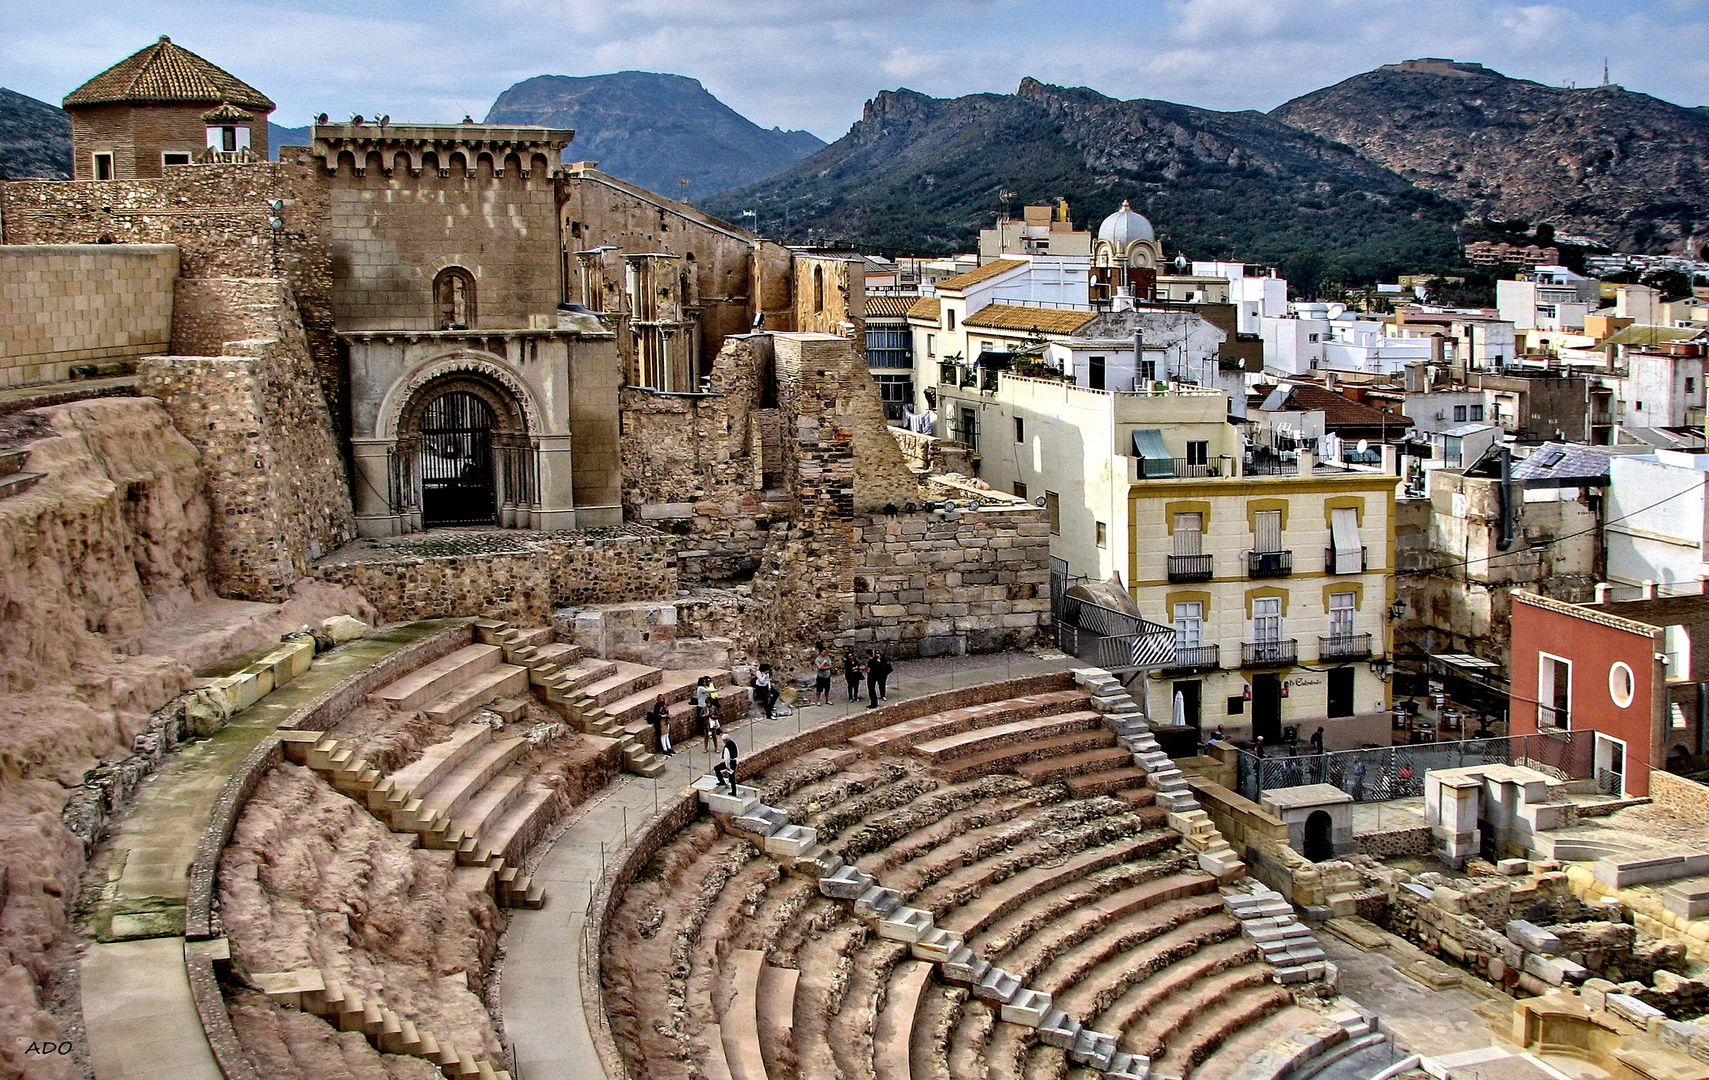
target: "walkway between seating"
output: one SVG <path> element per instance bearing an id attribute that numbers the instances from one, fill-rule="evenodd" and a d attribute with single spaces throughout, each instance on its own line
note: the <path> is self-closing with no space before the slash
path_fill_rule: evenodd
<path id="1" fill-rule="evenodd" d="M 626 775 L 591 804 L 555 842 L 533 874 L 534 883 L 544 885 L 554 899 L 539 911 L 513 911 L 500 987 L 506 1039 L 513 1045 L 518 1074 L 526 1080 L 597 1080 L 606 1076 L 588 1028 L 581 993 L 582 943 L 589 899 L 603 877 L 605 866 L 666 802 L 712 766 L 698 738 L 688 741 L 667 763 L 666 773 L 654 780 Z M 1083 667 L 1085 662 L 1058 654 L 1050 658 L 1007 653 L 983 656 L 896 662 L 889 688 L 890 703 L 961 687 Z M 751 718 L 733 733 L 743 755 L 866 709 L 866 699 L 849 704 L 839 671 L 830 707 L 812 707 L 768 721 Z"/>
<path id="2" fill-rule="evenodd" d="M 190 868 L 214 804 L 225 783 L 253 749 L 291 713 L 392 652 L 453 626 L 457 620 L 436 620 L 383 630 L 318 658 L 305 674 L 244 710 L 214 736 L 190 743 L 165 759 L 158 773 L 143 784 L 135 806 L 105 843 L 112 879 L 87 928 L 96 939 L 81 962 L 81 999 L 88 1045 L 97 1080 L 137 1080 L 156 1077 L 180 1080 L 221 1080 L 191 997 L 184 959 L 184 916 Z"/>

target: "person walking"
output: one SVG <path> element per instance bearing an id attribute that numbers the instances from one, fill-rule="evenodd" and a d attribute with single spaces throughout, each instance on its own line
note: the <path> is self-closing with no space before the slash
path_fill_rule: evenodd
<path id="1" fill-rule="evenodd" d="M 1316 755 L 1320 755 L 1324 753 L 1324 728 L 1320 725 L 1312 735 L 1309 741 L 1312 753 Z"/>
<path id="2" fill-rule="evenodd" d="M 852 703 L 858 700 L 860 693 L 860 685 L 864 672 L 865 666 L 853 649 L 846 652 L 844 659 L 844 674 L 847 687 L 848 701 Z"/>
<path id="3" fill-rule="evenodd" d="M 655 731 L 659 751 L 667 756 L 674 755 L 670 734 L 670 718 L 665 695 L 661 694 L 656 697 L 655 702 L 648 714 L 648 719 Z"/>
<path id="4" fill-rule="evenodd" d="M 1355 762 L 1353 769 L 1353 789 L 1351 793 L 1356 802 L 1362 800 L 1366 771 L 1366 764 L 1362 757 Z"/>
<path id="5" fill-rule="evenodd" d="M 882 701 L 887 699 L 887 679 L 894 669 L 892 664 L 885 657 L 882 649 L 873 649 L 869 663 L 876 676 L 878 700 Z"/>
<path id="6" fill-rule="evenodd" d="M 830 705 L 831 675 L 834 661 L 826 647 L 821 643 L 812 664 L 815 674 L 815 705 Z"/>
<path id="7" fill-rule="evenodd" d="M 776 692 L 771 671 L 771 666 L 767 663 L 760 663 L 753 685 L 755 696 L 762 709 L 766 719 L 772 719 L 776 696 Z"/>
<path id="8" fill-rule="evenodd" d="M 723 741 L 721 760 L 714 768 L 714 774 L 717 779 L 728 783 L 730 795 L 734 796 L 738 794 L 736 779 L 739 752 L 734 739 L 726 737 Z"/>

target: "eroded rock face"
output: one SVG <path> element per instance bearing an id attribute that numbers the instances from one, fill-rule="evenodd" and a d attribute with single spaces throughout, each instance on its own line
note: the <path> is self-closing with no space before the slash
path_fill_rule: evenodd
<path id="1" fill-rule="evenodd" d="M 222 920 L 236 962 L 250 972 L 296 971 L 310 967 L 372 995 L 438 1037 L 497 1060 L 502 1050 L 479 993 L 497 942 L 500 914 L 488 894 L 468 891 L 449 853 L 413 848 L 365 809 L 298 765 L 283 764 L 265 776 L 247 805 L 221 861 L 219 883 Z M 276 1057 L 282 1041 L 298 1071 L 267 1072 L 268 1077 L 316 1079 L 323 1075 L 307 1067 L 331 1026 L 311 1016 L 315 1026 L 269 1024 L 258 1008 L 238 1000 L 231 1009 L 247 1054 Z M 342 1048 L 345 1057 L 361 1057 L 360 1048 Z M 352 1075 L 408 1075 L 364 1072 Z"/>

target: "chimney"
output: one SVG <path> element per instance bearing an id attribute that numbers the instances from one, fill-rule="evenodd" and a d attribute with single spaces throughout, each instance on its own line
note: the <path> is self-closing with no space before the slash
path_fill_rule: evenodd
<path id="1" fill-rule="evenodd" d="M 1426 365 L 1422 362 L 1413 362 L 1406 365 L 1406 390 L 1410 393 L 1426 392 L 1428 388 Z"/>
<path id="2" fill-rule="evenodd" d="M 1303 477 L 1310 477 L 1314 472 L 1316 460 L 1313 451 L 1302 449 L 1297 452 L 1299 475 Z"/>
<path id="3" fill-rule="evenodd" d="M 1594 603 L 1601 604 L 1608 602 L 1613 588 L 1612 584 L 1607 582 L 1599 582 L 1594 587 Z"/>
<path id="4" fill-rule="evenodd" d="M 1380 446 L 1381 467 L 1384 474 L 1394 476 L 1400 475 L 1398 447 L 1392 444 L 1386 443 Z"/>

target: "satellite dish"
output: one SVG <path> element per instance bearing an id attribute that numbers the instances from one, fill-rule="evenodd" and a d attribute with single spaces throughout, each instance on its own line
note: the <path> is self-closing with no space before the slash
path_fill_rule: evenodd
<path id="1" fill-rule="evenodd" d="M 1368 441 L 1364 439 L 1360 439 L 1356 446 L 1356 449 L 1359 454 L 1363 455 L 1368 452 Z"/>

